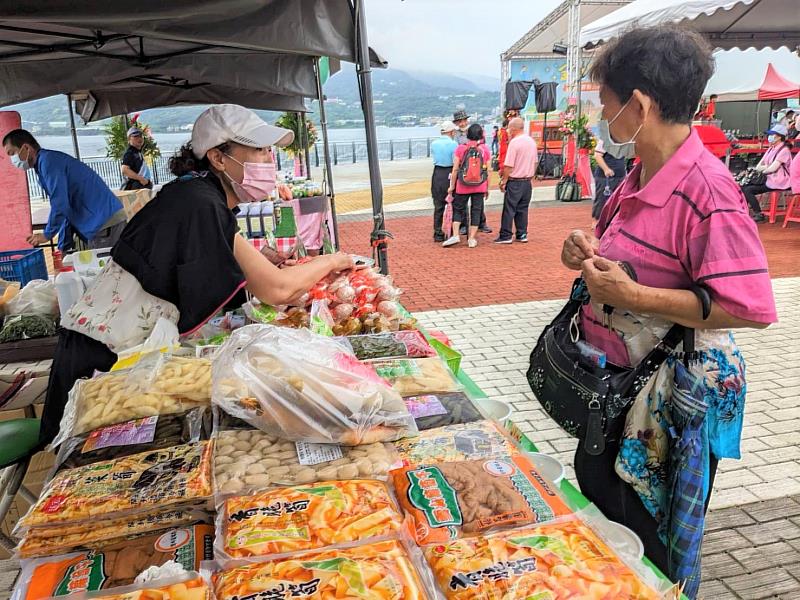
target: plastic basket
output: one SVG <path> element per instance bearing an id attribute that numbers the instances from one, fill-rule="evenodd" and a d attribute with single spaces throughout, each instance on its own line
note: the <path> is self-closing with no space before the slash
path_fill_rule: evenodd
<path id="1" fill-rule="evenodd" d="M 431 346 L 447 364 L 454 375 L 458 374 L 462 357 L 461 353 L 447 346 L 435 338 L 429 336 L 428 341 Z"/>
<path id="2" fill-rule="evenodd" d="M 35 279 L 48 280 L 48 273 L 43 250 L 39 248 L 0 252 L 0 278 L 8 281 L 19 282 L 21 286 L 25 286 L 29 282 Z"/>

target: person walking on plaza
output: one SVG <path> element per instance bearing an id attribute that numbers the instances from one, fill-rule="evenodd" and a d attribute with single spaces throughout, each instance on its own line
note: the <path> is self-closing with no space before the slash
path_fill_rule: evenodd
<path id="1" fill-rule="evenodd" d="M 483 128 L 477 124 L 473 124 L 468 128 L 466 144 L 461 145 L 456 149 L 448 193 L 455 194 L 453 204 L 453 218 L 452 235 L 441 244 L 446 247 L 460 243 L 460 224 L 466 222 L 470 222 L 469 231 L 468 245 L 471 249 L 478 245 L 476 237 L 481 216 L 483 210 L 485 197 L 488 192 L 488 166 L 491 158 L 488 148 L 481 141 L 483 137 Z M 467 216 L 468 209 L 471 213 L 469 221 Z"/>
<path id="2" fill-rule="evenodd" d="M 532 181 L 535 175 L 538 157 L 536 142 L 529 136 L 524 134 L 524 122 L 522 118 L 516 117 L 509 122 L 508 129 L 510 139 L 500 182 L 500 190 L 505 193 L 499 236 L 493 241 L 498 244 L 512 244 L 512 228 L 516 228 L 516 241 L 527 244 L 528 212 L 532 194 Z"/>
<path id="3" fill-rule="evenodd" d="M 134 126 L 129 129 L 127 133 L 129 145 L 122 158 L 122 164 L 121 171 L 126 180 L 123 187 L 125 191 L 147 188 L 152 188 L 152 175 L 150 169 L 145 160 L 142 150 L 144 143 L 144 138 L 143 131 L 139 128 Z"/>
<path id="4" fill-rule="evenodd" d="M 467 132 L 469 127 L 469 119 L 465 110 L 461 109 L 454 113 L 453 118 L 453 123 L 457 129 L 454 138 L 458 145 L 468 144 L 469 140 L 467 136 Z M 492 233 L 492 229 L 487 225 L 485 213 L 482 209 L 480 216 L 480 223 L 477 229 L 483 233 Z M 465 214 L 465 221 L 461 223 L 460 235 L 466 235 L 470 223 L 471 211 L 467 210 Z"/>
<path id="5" fill-rule="evenodd" d="M 673 581 L 685 583 L 684 595 L 695 599 L 700 581 L 704 515 L 708 507 L 719 459 L 739 458 L 747 387 L 743 352 L 737 346 L 732 329 L 768 327 L 777 317 L 766 254 L 742 195 L 727 167 L 705 147 L 691 120 L 715 65 L 711 47 L 699 34 L 670 25 L 631 30 L 603 46 L 589 73 L 598 88 L 603 110 L 597 131 L 607 150 L 618 157 L 637 156 L 641 159 L 603 208 L 595 233 L 574 230 L 563 243 L 562 263 L 581 275 L 571 297 L 580 304 L 573 333 L 617 368 L 644 369 L 643 380 L 617 388 L 619 393 L 597 412 L 597 423 L 608 414 L 618 423 L 593 429 L 592 403 L 586 400 L 596 389 L 575 390 L 574 403 L 587 403 L 591 433 L 580 438 L 573 463 L 581 491 L 610 519 L 630 527 L 642 540 L 646 556 Z M 596 371 L 592 366 L 591 377 L 599 381 L 615 370 Z M 573 350 L 575 342 L 565 341 L 557 351 Z M 535 387 L 545 396 L 553 381 Z M 679 340 L 695 341 L 690 352 Z M 664 348 L 676 350 L 666 358 Z"/>
<path id="6" fill-rule="evenodd" d="M 450 178 L 455 152 L 458 146 L 454 139 L 457 130 L 452 121 L 444 121 L 440 127 L 441 137 L 431 142 L 431 154 L 434 166 L 431 182 L 431 193 L 434 207 L 433 222 L 434 242 L 442 242 L 451 235 L 451 231 L 443 232 L 442 227 L 443 217 L 446 204 L 446 199 L 450 185 Z"/>
<path id="7" fill-rule="evenodd" d="M 26 240 L 34 246 L 43 244 L 58 235 L 58 248 L 64 252 L 74 248 L 74 235 L 91 248 L 111 247 L 115 244 L 126 224 L 126 217 L 122 204 L 97 173 L 84 163 L 62 152 L 42 148 L 32 134 L 22 128 L 9 132 L 3 139 L 3 147 L 14 165 L 24 170 L 35 169 L 40 184 L 50 201 L 50 215 L 43 233 L 35 233 Z"/>
<path id="8" fill-rule="evenodd" d="M 497 155 L 499 150 L 499 141 L 498 137 L 499 133 L 499 127 L 495 125 L 493 128 L 493 134 L 491 144 L 491 152 L 493 157 Z"/>
<path id="9" fill-rule="evenodd" d="M 786 142 L 788 130 L 786 126 L 778 123 L 767 132 L 770 146 L 755 168 L 758 171 L 766 175 L 764 183 L 744 185 L 741 189 L 753 213 L 753 220 L 759 223 L 766 221 L 767 217 L 763 213 L 757 196 L 766 193 L 777 190 L 784 190 L 789 188 L 789 167 L 792 160 L 792 154 Z"/>
<path id="10" fill-rule="evenodd" d="M 592 207 L 592 217 L 593 225 L 596 225 L 605 204 L 624 178 L 626 174 L 626 158 L 618 158 L 606 151 L 602 140 L 598 140 L 594 152 L 596 166 L 594 175 L 595 179 L 595 196 Z"/>

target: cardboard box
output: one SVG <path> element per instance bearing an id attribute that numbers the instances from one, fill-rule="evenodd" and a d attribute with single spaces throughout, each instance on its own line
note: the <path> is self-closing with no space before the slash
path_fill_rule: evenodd
<path id="1" fill-rule="evenodd" d="M 128 221 L 143 207 L 152 199 L 152 190 L 148 189 L 140 189 L 138 190 L 125 191 L 115 190 L 114 193 L 120 200 L 126 213 Z"/>

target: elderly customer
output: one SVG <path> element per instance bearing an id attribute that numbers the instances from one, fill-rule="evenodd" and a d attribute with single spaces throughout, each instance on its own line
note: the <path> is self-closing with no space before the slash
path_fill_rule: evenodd
<path id="1" fill-rule="evenodd" d="M 476 236 L 484 207 L 484 199 L 488 192 L 488 167 L 491 157 L 488 149 L 482 141 L 484 137 L 483 128 L 477 124 L 473 124 L 467 130 L 467 142 L 456 149 L 448 193 L 455 193 L 453 203 L 453 222 L 452 235 L 442 243 L 443 247 L 449 247 L 460 243 L 460 223 L 470 223 L 468 230 L 468 247 L 473 248 L 478 245 Z M 462 171 L 467 171 L 469 161 L 480 166 L 482 177 L 479 183 L 465 182 Z M 471 153 L 476 155 L 474 160 L 470 158 Z"/>
<path id="2" fill-rule="evenodd" d="M 563 244 L 562 261 L 567 268 L 581 272 L 592 301 L 584 305 L 579 322 L 581 338 L 605 353 L 610 364 L 630 368 L 641 360 L 642 349 L 630 335 L 632 330 L 647 336 L 656 332 L 651 349 L 674 323 L 694 329 L 700 364 L 691 367 L 704 375 L 707 435 L 705 475 L 706 508 L 719 458 L 739 458 L 745 395 L 745 364 L 731 330 L 739 328 L 763 328 L 776 321 L 776 311 L 764 249 L 740 191 L 726 167 L 707 150 L 691 124 L 692 116 L 714 67 L 710 46 L 697 34 L 672 26 L 635 29 L 606 45 L 591 67 L 591 76 L 599 85 L 603 109 L 599 130 L 607 151 L 623 157 L 636 155 L 641 159 L 604 207 L 595 232 L 573 231 Z M 575 454 L 575 471 L 582 492 L 611 519 L 627 525 L 642 538 L 647 556 L 664 571 L 672 564 L 672 538 L 666 539 L 663 509 L 653 500 L 666 497 L 667 473 L 664 455 L 653 451 L 669 437 L 669 431 L 632 428 L 633 407 L 628 414 L 624 430 L 616 440 L 611 434 L 601 455 L 591 455 L 582 439 Z M 672 396 L 669 385 L 662 387 L 664 379 L 653 378 L 647 395 L 665 401 Z M 694 591 L 699 580 L 699 540 L 686 550 L 695 555 L 694 577 L 686 577 Z M 701 285 L 711 297 L 708 305 L 691 289 Z M 677 371 L 674 358 L 661 365 Z M 613 307 L 613 318 L 604 318 L 605 307 Z"/>
<path id="3" fill-rule="evenodd" d="M 514 233 L 517 242 L 528 243 L 528 212 L 532 194 L 532 181 L 535 175 L 538 157 L 536 141 L 524 133 L 524 120 L 519 117 L 513 117 L 509 123 L 508 131 L 511 138 L 506 155 L 499 186 L 504 195 L 504 202 L 499 235 L 493 242 L 497 244 L 512 244 Z"/>
<path id="4" fill-rule="evenodd" d="M 758 223 L 766 221 L 766 217 L 763 213 L 757 195 L 779 190 L 781 191 L 789 188 L 789 168 L 792 158 L 787 139 L 788 131 L 785 125 L 778 123 L 767 131 L 769 148 L 756 166 L 756 170 L 766 175 L 765 183 L 747 185 L 743 186 L 742 191 L 753 213 L 753 219 Z"/>
<path id="5" fill-rule="evenodd" d="M 451 233 L 442 231 L 443 218 L 450 181 L 450 175 L 452 170 L 454 155 L 459 144 L 454 140 L 457 129 L 454 123 L 450 121 L 444 121 L 440 127 L 441 136 L 432 142 L 430 149 L 434 165 L 431 183 L 431 193 L 434 207 L 433 222 L 433 234 L 434 242 L 442 243 Z"/>
<path id="6" fill-rule="evenodd" d="M 125 191 L 147 188 L 152 188 L 152 177 L 150 169 L 144 157 L 143 151 L 144 143 L 144 135 L 142 130 L 135 126 L 128 129 L 127 134 L 129 145 L 122 157 L 121 164 L 121 171 L 125 181 L 123 188 Z"/>

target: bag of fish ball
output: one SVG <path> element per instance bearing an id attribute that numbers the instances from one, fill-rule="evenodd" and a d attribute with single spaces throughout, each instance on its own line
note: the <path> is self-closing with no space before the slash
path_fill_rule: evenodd
<path id="1" fill-rule="evenodd" d="M 212 401 L 215 406 L 276 438 L 300 442 L 323 443 L 337 443 L 350 446 L 397 440 L 417 433 L 417 428 L 400 395 L 376 374 L 373 368 L 358 361 L 346 342 L 316 334 L 306 329 L 291 329 L 265 325 L 250 325 L 235 331 L 215 357 L 212 373 L 213 386 Z"/>
<path id="2" fill-rule="evenodd" d="M 380 442 L 350 447 L 333 444 L 318 444 L 283 440 L 257 429 L 238 427 L 229 417 L 217 420 L 215 451 L 215 495 L 218 501 L 231 495 L 249 494 L 275 487 L 316 483 L 325 480 L 341 480 L 363 478 L 388 480 L 388 472 L 398 464 L 398 456 L 392 444 Z"/>
<path id="3" fill-rule="evenodd" d="M 53 447 L 57 447 L 70 438 L 106 426 L 146 417 L 184 412 L 193 408 L 210 405 L 211 389 L 211 363 L 209 359 L 157 352 L 151 352 L 130 368 L 99 374 L 92 378 L 77 380 L 70 392 L 58 435 L 53 442 Z"/>

